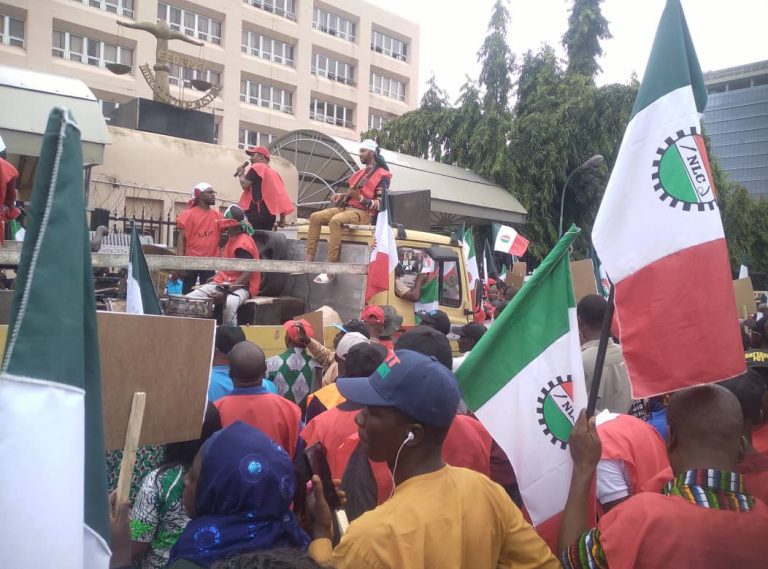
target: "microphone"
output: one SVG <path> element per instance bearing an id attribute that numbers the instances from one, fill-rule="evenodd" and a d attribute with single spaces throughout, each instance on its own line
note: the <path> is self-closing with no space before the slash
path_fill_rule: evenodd
<path id="1" fill-rule="evenodd" d="M 250 164 L 249 161 L 245 161 L 241 167 L 244 168 L 245 168 Z M 233 177 L 239 177 L 240 174 L 239 169 L 233 175 Z"/>

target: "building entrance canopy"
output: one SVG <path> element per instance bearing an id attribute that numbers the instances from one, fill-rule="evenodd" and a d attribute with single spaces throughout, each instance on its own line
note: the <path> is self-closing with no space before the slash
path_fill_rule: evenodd
<path id="1" fill-rule="evenodd" d="M 520 223 L 525 222 L 527 212 L 519 202 L 507 191 L 472 172 L 455 166 L 426 160 L 382 149 L 382 154 L 388 164 L 393 175 L 391 190 L 393 193 L 420 190 L 431 190 L 431 225 L 437 228 L 465 223 L 469 224 L 506 223 Z M 334 193 L 346 191 L 349 177 L 360 167 L 359 152 L 360 142 L 334 137 L 312 130 L 296 130 L 272 142 L 269 151 L 295 164 L 299 174 L 298 202 L 300 206 L 300 213 L 304 215 L 321 206 L 301 205 L 325 201 Z"/>

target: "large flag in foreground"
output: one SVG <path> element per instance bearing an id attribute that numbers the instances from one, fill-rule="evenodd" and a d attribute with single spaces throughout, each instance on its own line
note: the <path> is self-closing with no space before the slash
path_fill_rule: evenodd
<path id="1" fill-rule="evenodd" d="M 397 248 L 393 231 L 390 224 L 388 206 L 388 193 L 384 192 L 381 201 L 381 208 L 377 216 L 374 243 L 371 251 L 369 265 L 365 298 L 367 303 L 375 294 L 389 290 L 390 275 L 398 264 Z"/>
<path id="2" fill-rule="evenodd" d="M 155 289 L 136 229 L 134 221 L 132 228 L 127 279 L 126 313 L 158 315 L 162 314 Z"/>
<path id="3" fill-rule="evenodd" d="M 707 97 L 702 75 L 679 0 L 668 0 L 656 33 L 653 48 L 622 144 L 593 228 L 592 239 L 606 271 L 616 287 L 615 304 L 622 346 L 635 398 L 642 398 L 694 385 L 718 381 L 742 373 L 745 367 L 725 238 L 700 125 Z"/>
<path id="4" fill-rule="evenodd" d="M 464 399 L 508 456 L 514 468 L 524 502 L 534 524 L 539 525 L 557 516 L 564 508 L 569 488 L 572 464 L 567 444 L 573 424 L 581 408 L 586 407 L 586 395 L 568 251 L 580 230 L 573 226 L 563 237 L 471 352 L 457 372 Z"/>
<path id="5" fill-rule="evenodd" d="M 37 168 L 0 377 L 0 415 L 4 424 L 0 432 L 0 530 L 0 567 L 55 567 L 59 569 L 108 568 L 110 554 L 106 539 L 109 531 L 104 449 L 99 351 L 92 267 L 83 196 L 83 164 L 79 129 L 68 110 L 55 109 L 51 112 Z"/>

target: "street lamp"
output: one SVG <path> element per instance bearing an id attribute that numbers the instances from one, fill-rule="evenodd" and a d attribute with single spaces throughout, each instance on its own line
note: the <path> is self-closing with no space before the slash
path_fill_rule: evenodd
<path id="1" fill-rule="evenodd" d="M 586 168 L 595 168 L 603 164 L 606 161 L 602 155 L 597 154 L 591 157 L 571 172 L 566 179 L 561 195 L 561 202 L 558 238 L 562 237 L 563 231 L 563 222 L 564 200 L 567 187 L 570 180 L 573 175 L 580 170 Z"/>

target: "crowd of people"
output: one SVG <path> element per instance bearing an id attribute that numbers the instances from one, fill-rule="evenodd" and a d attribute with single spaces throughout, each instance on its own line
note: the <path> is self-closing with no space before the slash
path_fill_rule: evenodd
<path id="1" fill-rule="evenodd" d="M 574 469 L 557 542 L 545 541 L 529 523 L 510 460 L 464 404 L 453 372 L 486 332 L 489 324 L 450 325 L 441 311 L 421 315 L 420 325 L 404 330 L 390 307 L 366 306 L 358 319 L 339 324 L 330 348 L 307 320 L 290 320 L 284 324 L 285 351 L 269 358 L 232 323 L 217 326 L 206 417 L 198 440 L 166 445 L 163 460 L 144 477 L 131 504 L 115 505 L 113 523 L 114 567 L 385 567 L 389 568 L 576 567 L 756 567 L 768 565 L 768 425 L 768 358 L 763 317 L 746 322 L 754 346 L 746 352 L 747 374 L 719 383 L 692 388 L 644 401 L 633 401 L 619 342 L 609 343 L 595 417 L 579 416 L 569 440 Z M 593 294 L 578 302 L 577 315 L 587 379 L 595 365 L 595 338 L 608 303 Z M 317 475 L 308 478 L 305 456 L 318 448 L 326 458 L 334 490 L 350 524 L 341 523 L 328 503 L 329 491 Z M 462 355 L 454 359 L 450 340 L 455 338 Z"/>

